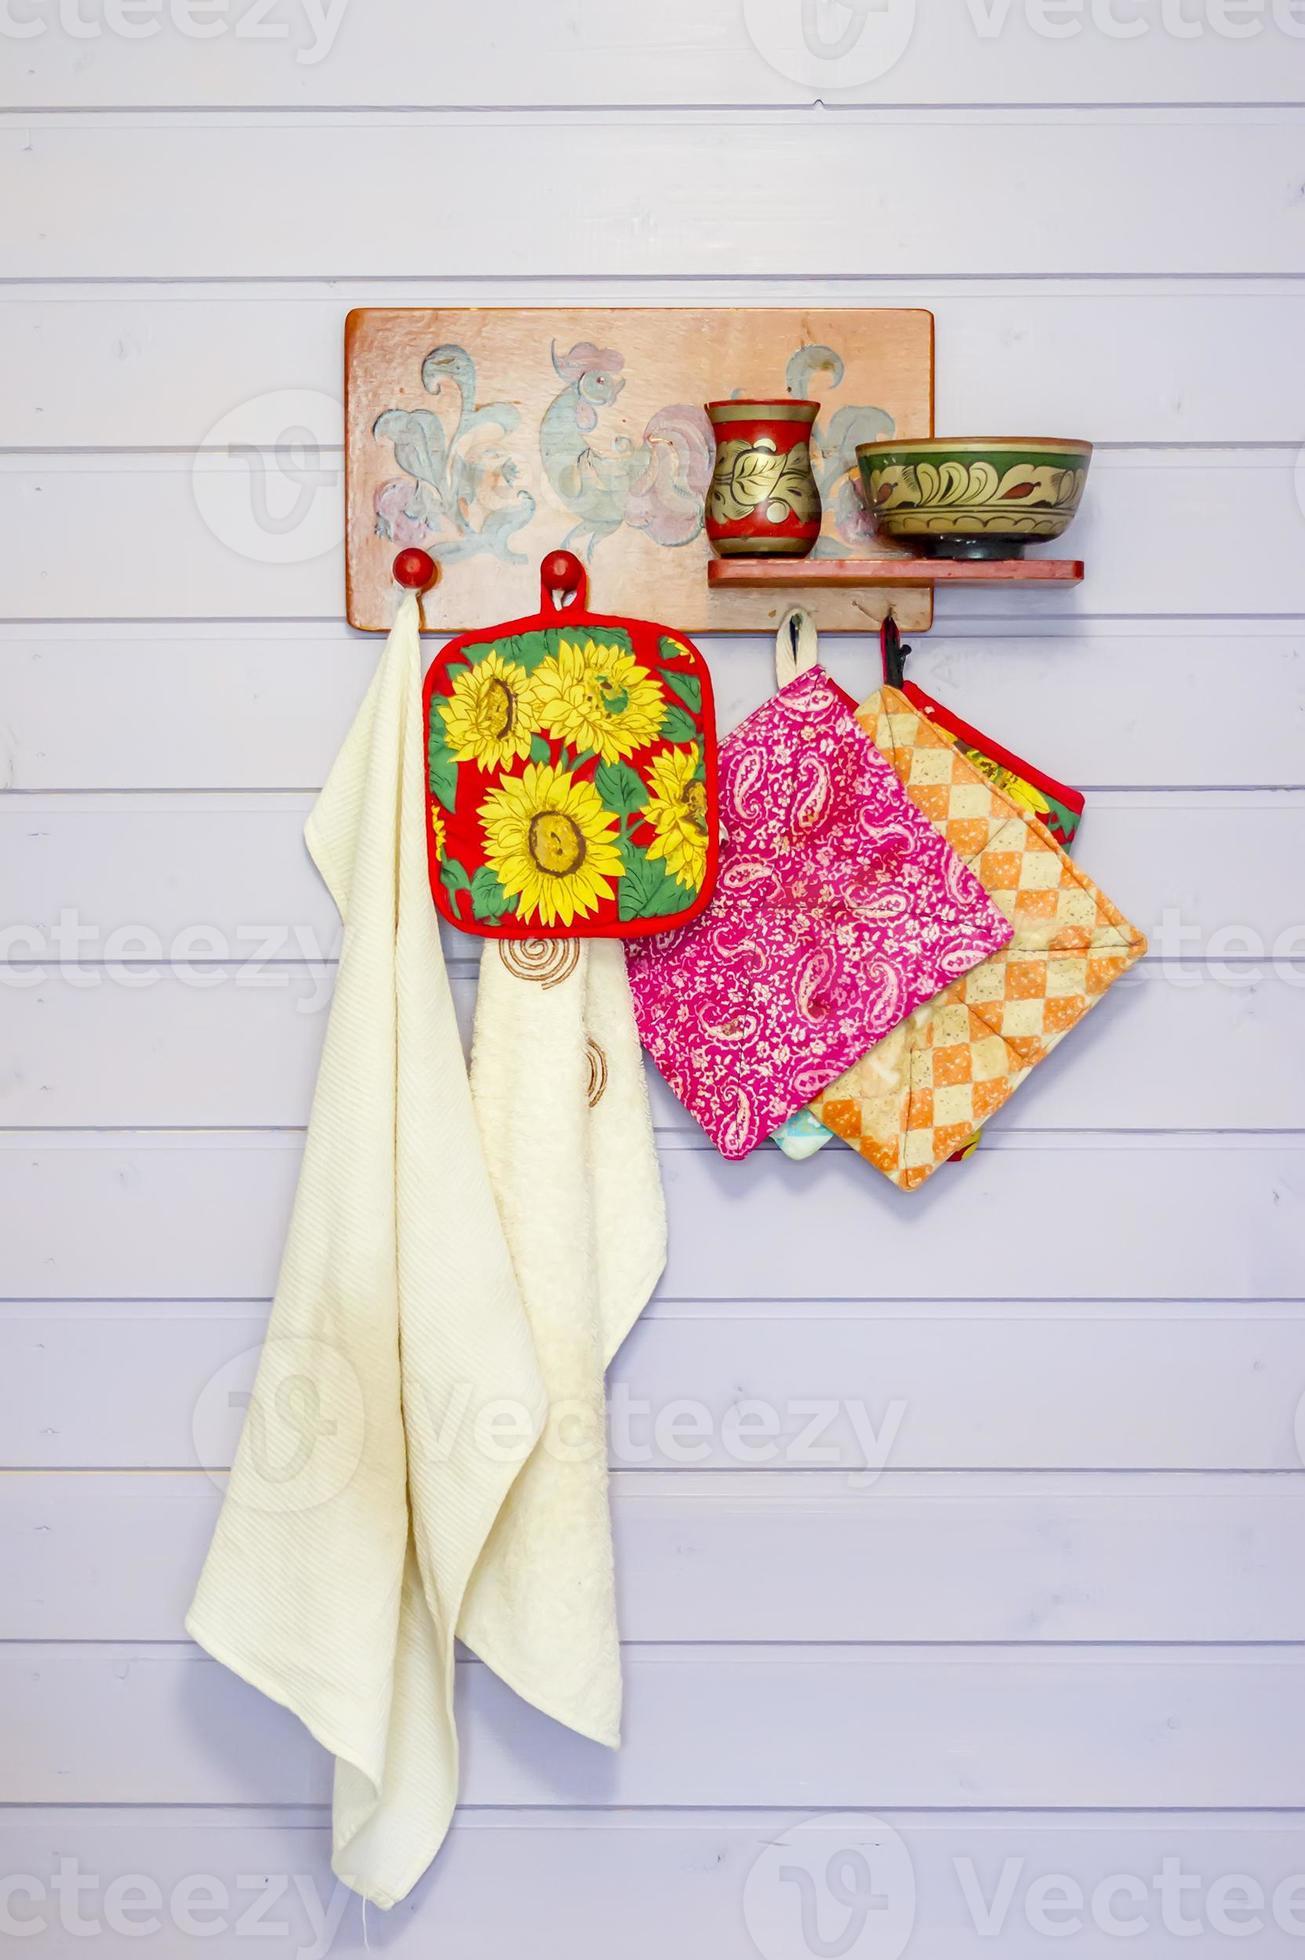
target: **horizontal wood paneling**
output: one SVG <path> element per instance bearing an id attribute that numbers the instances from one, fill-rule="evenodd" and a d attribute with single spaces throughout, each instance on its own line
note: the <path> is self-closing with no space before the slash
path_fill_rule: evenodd
<path id="1" fill-rule="evenodd" d="M 1144 1936 L 1147 1955 L 1215 1960 L 1238 1933 L 1277 1955 L 1298 1944 L 1301 1816 L 1293 1812 L 1137 1813 L 1112 1817 L 1076 1812 L 888 1811 L 821 1818 L 803 1810 L 461 1810 L 436 1864 L 406 1904 L 385 1917 L 362 1910 L 329 1873 L 329 1820 L 316 1810 L 83 1810 L 60 1807 L 0 1813 L 0 1864 L 33 1881 L 11 1901 L 27 1954 L 55 1960 L 86 1950 L 59 1898 L 61 1859 L 87 1883 L 75 1897 L 79 1922 L 93 1926 L 97 1960 L 132 1960 L 204 1928 L 202 1949 L 214 1960 L 240 1960 L 251 1948 L 273 1960 L 362 1960 L 369 1951 L 427 1960 L 433 1935 L 459 1960 L 493 1960 L 528 1948 L 533 1960 L 575 1960 L 578 1953 L 619 1952 L 625 1960 L 664 1960 L 670 1952 L 756 1960 L 755 1934 L 798 1931 L 800 1896 L 794 1871 L 806 1868 L 826 1923 L 857 1925 L 828 1889 L 839 1855 L 858 1848 L 874 1876 L 878 1900 L 906 1914 L 910 1960 L 980 1960 L 997 1946 L 1004 1960 L 1043 1960 L 1053 1926 L 1063 1937 L 1065 1914 L 1039 1911 L 1038 1879 L 1062 1873 L 1084 1898 L 1071 1950 L 1083 1960 L 1107 1960 L 1120 1950 L 1120 1923 Z M 1265 1909 L 1239 1913 L 1234 1873 L 1261 1889 Z M 1165 1863 L 1192 1881 L 1178 1897 L 1161 1889 Z M 196 1898 L 185 1889 L 196 1873 L 211 1877 L 214 1891 Z M 138 1878 L 147 1888 L 124 1897 L 109 1888 Z"/>
<path id="2" fill-rule="evenodd" d="M 1293 1138 L 1079 1139 L 1007 1133 L 991 1137 L 960 1176 L 937 1176 L 915 1195 L 900 1194 L 844 1149 L 797 1168 L 772 1149 L 731 1165 L 704 1149 L 668 1149 L 662 1156 L 671 1234 L 664 1295 L 712 1299 L 858 1297 L 872 1280 L 880 1298 L 1283 1298 L 1298 1293 L 1305 1214 L 1305 1143 Z M 300 1155 L 300 1138 L 267 1133 L 91 1135 L 10 1132 L 0 1136 L 0 1242 L 6 1246 L 6 1283 L 17 1298 L 267 1298 L 273 1289 Z"/>
<path id="3" fill-rule="evenodd" d="M 936 313 L 936 428 L 1060 429 L 1067 415 L 1098 443 L 1283 443 L 1305 432 L 1305 373 L 1296 353 L 1305 336 L 1305 292 L 1297 281 L 1018 281 L 811 279 L 722 280 L 723 267 L 693 283 L 693 299 L 704 305 L 927 306 Z M 514 280 L 511 275 L 490 280 L 434 281 L 424 273 L 392 287 L 343 279 L 321 287 L 220 286 L 9 288 L 0 299 L 0 368 L 24 373 L 24 386 L 6 401 L 1 438 L 10 447 L 192 448 L 214 439 L 214 424 L 240 406 L 242 440 L 272 448 L 283 442 L 288 420 L 304 421 L 322 446 L 342 443 L 341 344 L 344 314 L 352 306 L 684 304 L 686 290 L 675 280 Z M 1230 357 L 1237 346 L 1255 350 L 1250 362 Z"/>
<path id="4" fill-rule="evenodd" d="M 1305 1800 L 1305 1649 L 940 1647 L 755 1646 L 628 1649 L 622 1749 L 606 1752 L 528 1708 L 478 1663 L 459 1667 L 462 1799 L 466 1804 L 775 1805 L 800 1800 L 812 1809 L 854 1806 L 1295 1806 Z M 17 1644 L 0 1650 L 0 1718 L 7 1744 L 0 1766 L 0 1803 L 320 1803 L 329 1789 L 330 1761 L 291 1718 L 194 1650 L 132 1646 L 63 1647 Z"/>
<path id="5" fill-rule="evenodd" d="M 1301 24 L 1291 4 L 1184 13 L 1185 33 L 1175 35 L 1155 0 L 1130 9 L 896 5 L 852 37 L 847 65 L 810 53 L 797 18 L 785 8 L 667 0 L 651 11 L 630 0 L 579 8 L 512 0 L 487 14 L 471 9 L 427 15 L 395 0 L 374 0 L 367 10 L 235 7 L 207 23 L 202 38 L 165 10 L 115 35 L 94 9 L 78 16 L 81 34 L 62 33 L 50 7 L 29 13 L 44 29 L 25 41 L 9 98 L 21 107 L 321 106 L 607 104 L 654 105 L 872 101 L 881 104 L 1238 102 L 1291 103 Z"/>
<path id="6" fill-rule="evenodd" d="M 0 683 L 7 710 L 0 731 L 0 784 L 25 791 L 95 789 L 310 789 L 322 783 L 375 666 L 377 642 L 343 628 L 258 624 L 242 629 L 189 625 L 0 627 Z M 945 629 L 918 637 L 908 669 L 914 678 L 971 722 L 1068 782 L 1096 787 L 1305 786 L 1305 626 L 1262 620 L 1199 621 L 1180 625 L 1093 621 L 1034 624 L 1014 618 L 1002 628 Z M 728 729 L 761 700 L 773 682 L 773 641 L 741 637 L 701 642 L 712 670 L 719 724 Z M 844 685 L 863 698 L 876 682 L 878 655 L 869 638 L 825 635 L 821 657 Z M 1231 716 L 1213 711 L 1234 676 L 1254 699 L 1254 713 Z M 149 702 L 149 713 L 123 712 L 125 702 Z"/>
<path id="7" fill-rule="evenodd" d="M 311 796 L 244 795 L 0 796 L 0 925 L 4 958 L 56 965 L 158 959 L 318 960 L 335 956 L 339 918 L 305 848 L 302 831 Z M 1214 792 L 1107 791 L 1092 795 L 1076 857 L 1124 912 L 1149 935 L 1153 954 L 1168 958 L 1226 958 L 1249 953 L 1299 961 L 1302 949 L 1302 891 L 1297 869 L 1305 853 L 1305 792 L 1246 791 Z M 55 933 L 65 911 L 89 933 L 79 943 Z M 466 953 L 465 940 L 449 931 L 445 945 Z"/>
<path id="8" fill-rule="evenodd" d="M 159 455 L 0 457 L 0 526 L 13 552 L 4 600 L 4 617 L 22 619 L 337 618 L 342 612 L 342 461 L 338 451 L 319 456 L 202 452 L 195 460 Z M 964 589 L 939 603 L 939 624 L 954 618 L 1078 619 L 1092 614 L 1189 615 L 1305 614 L 1305 508 L 1291 449 L 1108 450 L 1094 459 L 1083 510 L 1070 536 L 1089 568 L 1083 587 L 1019 592 L 1017 608 L 1008 592 Z M 773 596 L 758 599 L 758 624 L 778 619 L 785 606 Z M 76 532 L 78 577 L 69 577 L 68 539 Z"/>
<path id="9" fill-rule="evenodd" d="M 762 1472 L 713 1474 L 620 1473 L 613 1486 L 622 1636 L 627 1642 L 794 1641 L 956 1642 L 1297 1641 L 1305 1638 L 1305 1570 L 1298 1555 L 1305 1505 L 1305 1471 L 1292 1478 L 887 1474 L 866 1491 L 834 1472 Z M 7 1580 L 0 1612 L 0 1640 L 177 1640 L 217 1512 L 218 1490 L 203 1473 L 187 1476 L 0 1475 L 0 1538 Z"/>
<path id="10" fill-rule="evenodd" d="M 828 1277 L 817 1263 L 809 1273 L 811 1295 L 796 1300 L 656 1301 L 645 1313 L 610 1370 L 610 1461 L 616 1470 L 810 1468 L 812 1404 L 829 1420 L 818 1442 L 842 1469 L 938 1470 L 1299 1471 L 1298 1407 L 1305 1392 L 1305 1306 L 1233 1301 L 1174 1305 L 1149 1302 L 949 1305 L 821 1301 L 813 1290 Z M 267 1317 L 266 1303 L 165 1302 L 65 1306 L 36 1302 L 0 1306 L 0 1466 L 23 1469 L 183 1469 L 229 1465 L 242 1419 L 239 1398 L 252 1384 Z M 731 1411 L 752 1401 L 774 1412 L 771 1444 L 732 1428 Z M 707 1415 L 694 1426 L 706 1447 L 689 1453 L 673 1413 L 687 1398 Z M 866 1291 L 879 1277 L 872 1264 L 848 1282 Z"/>
<path id="11" fill-rule="evenodd" d="M 24 974 L 0 970 L 5 1006 L 0 1026 L 0 1127 L 251 1127 L 300 1125 L 307 1122 L 334 971 L 279 964 L 256 974 L 234 967 L 194 966 L 184 973 L 146 966 L 96 974 L 52 974 L 35 987 L 14 986 Z M 1121 982 L 993 1120 L 997 1129 L 1233 1130 L 1305 1128 L 1305 928 L 1295 963 L 1277 974 L 1267 962 L 1215 962 L 1216 967 L 1146 962 Z M 649 1066 L 657 1130 L 699 1137 L 697 1125 Z M 460 956 L 452 978 L 460 1020 L 469 1034 L 474 1008 L 478 955 Z"/>
<path id="12" fill-rule="evenodd" d="M 514 276 L 713 275 L 725 264 L 736 274 L 1053 275 L 1297 274 L 1305 244 L 1305 205 L 1299 197 L 1299 135 L 1291 110 L 1121 111 L 1114 115 L 921 111 L 898 117 L 854 109 L 806 116 L 757 112 L 598 117 L 414 114 L 363 118 L 241 114 L 211 118 L 49 117 L 35 135 L 21 114 L 0 121 L 0 172 L 6 189 L 0 244 L 11 279 L 391 277 L 438 267 L 450 280 L 512 269 Z M 583 222 L 558 222 L 558 186 L 582 200 Z M 428 185 L 424 223 L 413 225 L 410 199 L 389 190 Z M 1055 176 L 1054 227 L 1029 222 L 1042 203 Z M 1200 222 L 1174 222 L 1174 185 Z M 252 219 L 275 185 L 275 222 Z"/>

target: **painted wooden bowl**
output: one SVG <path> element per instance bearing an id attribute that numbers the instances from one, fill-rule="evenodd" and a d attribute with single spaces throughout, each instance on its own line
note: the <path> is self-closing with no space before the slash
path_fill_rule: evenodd
<path id="1" fill-rule="evenodd" d="M 1091 443 L 1068 439 L 1001 437 L 960 439 L 885 440 L 857 445 L 856 452 L 865 495 L 878 529 L 885 536 L 927 556 L 979 560 L 1021 557 L 1027 543 L 1060 538 L 1080 504 L 1092 452 Z"/>

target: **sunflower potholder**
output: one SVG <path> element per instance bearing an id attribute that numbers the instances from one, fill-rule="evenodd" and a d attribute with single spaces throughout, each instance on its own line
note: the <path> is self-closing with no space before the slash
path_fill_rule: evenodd
<path id="1" fill-rule="evenodd" d="M 1005 1103 L 1032 1071 L 1147 948 L 1144 937 L 1072 861 L 1039 820 L 970 762 L 901 691 L 886 686 L 861 706 L 857 719 L 893 768 L 912 801 L 953 846 L 1015 929 L 1010 943 L 928 1002 L 822 1092 L 809 1106 L 818 1120 L 906 1191 L 917 1187 Z"/>
<path id="2" fill-rule="evenodd" d="M 458 929 L 494 938 L 631 937 L 667 931 L 694 918 L 713 896 L 718 852 L 716 735 L 710 677 L 703 657 L 684 636 L 656 624 L 588 612 L 586 572 L 572 553 L 556 551 L 542 561 L 540 613 L 450 640 L 435 658 L 425 682 L 430 874 L 437 910 Z"/>

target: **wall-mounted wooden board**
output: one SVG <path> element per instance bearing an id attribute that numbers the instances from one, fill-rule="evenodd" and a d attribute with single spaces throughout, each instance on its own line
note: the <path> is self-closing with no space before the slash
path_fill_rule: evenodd
<path id="1" fill-rule="evenodd" d="M 819 551 L 835 559 L 869 549 L 871 534 L 855 477 L 855 443 L 889 434 L 927 436 L 933 429 L 933 317 L 919 309 L 361 309 L 349 314 L 346 330 L 347 617 L 356 628 L 385 630 L 393 617 L 392 559 L 403 545 L 420 545 L 438 561 L 441 575 L 423 603 L 427 627 L 451 632 L 529 613 L 538 603 L 538 562 L 563 543 L 588 561 L 594 609 L 664 620 L 690 632 L 757 630 L 757 599 L 748 592 L 708 590 L 702 508 L 715 450 L 702 403 L 731 394 L 820 398 L 813 445 L 826 513 Z M 813 608 L 827 631 L 868 630 L 891 602 L 885 593 L 830 591 Z M 931 594 L 911 588 L 890 595 L 901 626 L 918 632 L 932 623 Z"/>

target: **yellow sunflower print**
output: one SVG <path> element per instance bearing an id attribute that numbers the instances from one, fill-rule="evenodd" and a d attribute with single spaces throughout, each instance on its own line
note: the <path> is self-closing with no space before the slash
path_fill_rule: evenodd
<path id="1" fill-rule="evenodd" d="M 650 860 L 662 859 L 673 878 L 692 892 L 700 890 L 707 871 L 708 832 L 705 782 L 695 779 L 699 764 L 699 748 L 695 744 L 686 749 L 678 749 L 663 753 L 653 760 L 646 773 L 654 795 L 641 813 L 658 834 L 646 853 Z"/>
<path id="2" fill-rule="evenodd" d="M 541 663 L 534 674 L 536 712 L 544 729 L 561 742 L 596 754 L 606 763 L 631 755 L 655 739 L 665 718 L 666 706 L 660 686 L 647 669 L 639 665 L 631 652 L 586 638 L 583 642 L 561 639 L 556 654 Z"/>
<path id="3" fill-rule="evenodd" d="M 447 835 L 445 820 L 439 811 L 432 807 L 430 814 L 434 851 L 437 856 L 442 858 L 445 852 Z"/>
<path id="4" fill-rule="evenodd" d="M 537 917 L 542 925 L 570 925 L 615 896 L 612 881 L 625 873 L 616 838 L 617 818 L 604 808 L 593 785 L 549 765 L 533 764 L 489 794 L 479 811 L 485 835 L 487 860 L 508 896 L 518 896 L 517 919 L 524 921 Z"/>
<path id="5" fill-rule="evenodd" d="M 535 689 L 528 671 L 493 650 L 469 669 L 456 675 L 452 697 L 438 709 L 445 726 L 446 746 L 456 761 L 475 761 L 482 769 L 491 770 L 527 756 L 539 722 L 535 706 Z"/>

